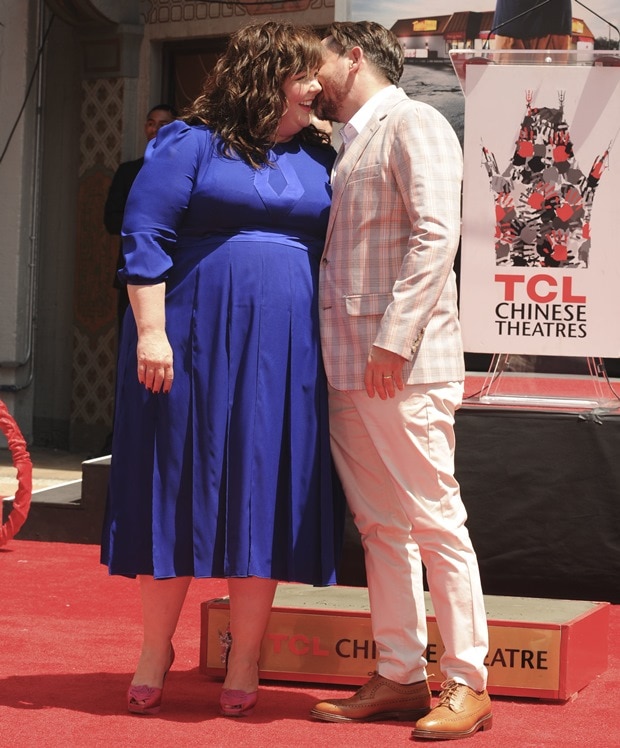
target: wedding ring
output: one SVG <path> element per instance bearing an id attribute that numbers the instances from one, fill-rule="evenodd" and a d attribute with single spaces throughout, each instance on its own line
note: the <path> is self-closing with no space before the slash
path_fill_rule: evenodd
<path id="1" fill-rule="evenodd" d="M 383 379 L 391 379 L 393 378 L 392 375 L 383 375 Z"/>

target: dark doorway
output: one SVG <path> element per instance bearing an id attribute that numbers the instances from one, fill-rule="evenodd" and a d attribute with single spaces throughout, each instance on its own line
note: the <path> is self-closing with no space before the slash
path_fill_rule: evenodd
<path id="1" fill-rule="evenodd" d="M 228 37 L 216 37 L 163 44 L 163 86 L 164 100 L 169 102 L 180 112 L 200 94 L 205 77 L 213 68 L 217 59 L 225 50 Z"/>

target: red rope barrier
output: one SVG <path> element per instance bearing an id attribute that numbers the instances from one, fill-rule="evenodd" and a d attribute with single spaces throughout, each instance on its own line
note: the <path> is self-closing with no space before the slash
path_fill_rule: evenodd
<path id="1" fill-rule="evenodd" d="M 30 507 L 32 491 L 32 463 L 26 447 L 26 443 L 16 422 L 8 411 L 4 402 L 0 400 L 0 427 L 7 440 L 8 445 L 11 451 L 13 463 L 17 473 L 18 487 L 15 495 L 11 512 L 7 520 L 0 529 L 0 547 L 7 543 L 20 529 L 26 520 Z"/>

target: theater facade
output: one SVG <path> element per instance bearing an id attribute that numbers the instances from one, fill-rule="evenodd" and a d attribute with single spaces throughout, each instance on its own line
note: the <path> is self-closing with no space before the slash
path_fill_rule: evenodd
<path id="1" fill-rule="evenodd" d="M 493 24 L 494 10 L 484 12 L 462 11 L 441 15 L 399 19 L 392 28 L 404 47 L 406 59 L 412 62 L 442 61 L 448 62 L 450 49 L 481 49 L 485 46 L 493 50 Z M 594 37 L 584 20 L 573 17 L 571 47 L 575 49 L 593 49 Z"/>

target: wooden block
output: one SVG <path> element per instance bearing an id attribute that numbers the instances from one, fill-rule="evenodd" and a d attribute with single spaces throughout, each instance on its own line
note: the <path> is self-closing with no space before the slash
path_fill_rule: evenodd
<path id="1" fill-rule="evenodd" d="M 558 700 L 567 700 L 607 669 L 608 647 L 609 603 L 517 597 L 485 596 L 490 638 L 488 661 L 490 694 Z M 375 668 L 376 652 L 371 632 L 367 589 L 358 587 L 315 588 L 304 585 L 280 584 L 262 647 L 260 665 L 262 679 L 359 685 L 365 682 Z M 224 677 L 223 646 L 228 636 L 229 610 L 228 597 L 203 602 L 201 608 L 200 671 L 207 676 Z M 437 692 L 444 678 L 438 667 L 443 648 L 430 598 L 426 592 L 426 608 L 428 627 L 427 667 L 431 688 Z"/>

